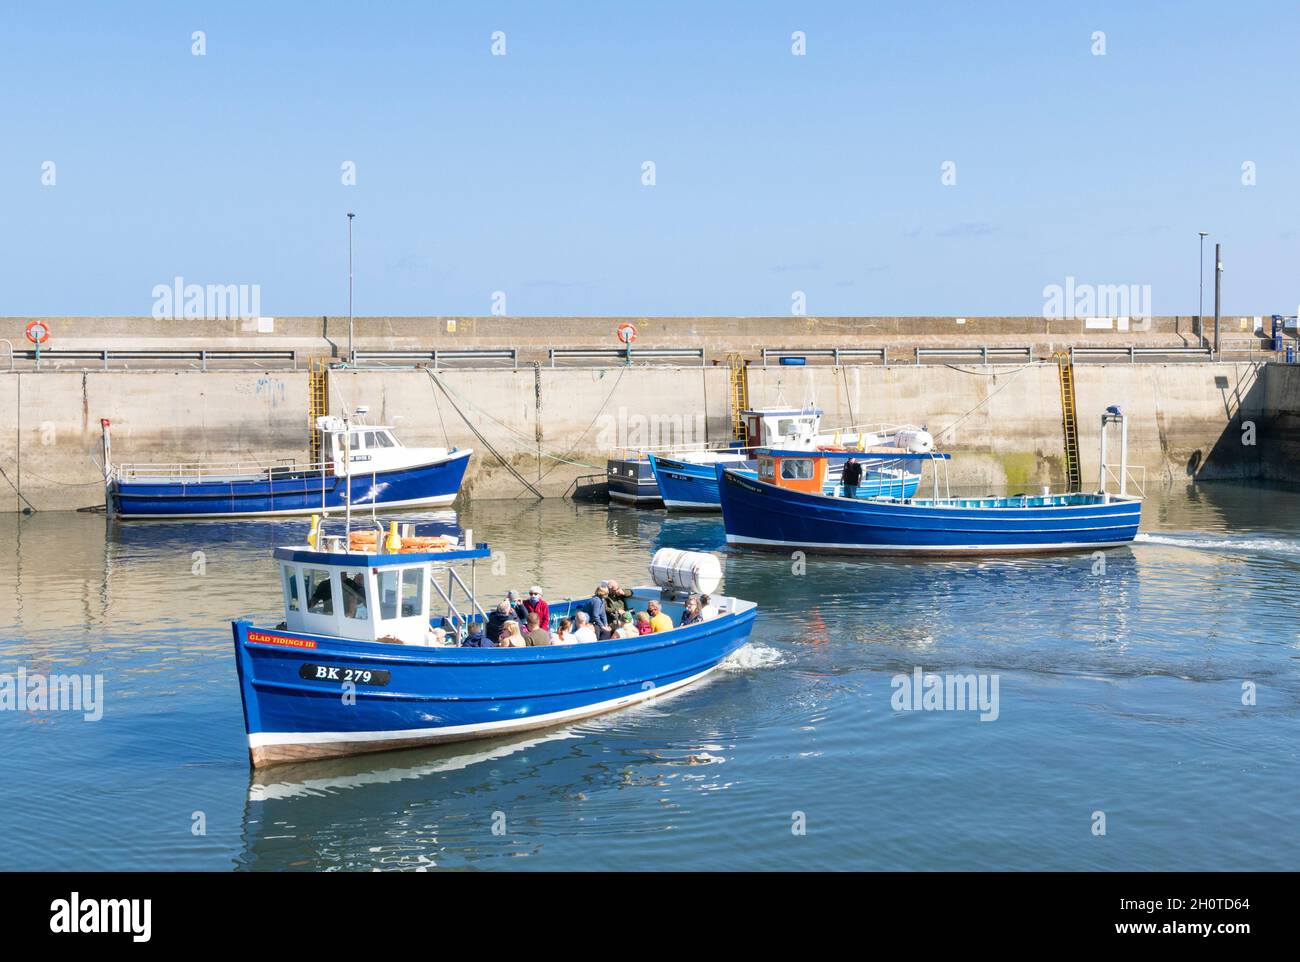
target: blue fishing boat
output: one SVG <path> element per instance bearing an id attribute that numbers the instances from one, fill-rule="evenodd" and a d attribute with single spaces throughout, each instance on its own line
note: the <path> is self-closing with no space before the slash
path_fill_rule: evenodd
<path id="1" fill-rule="evenodd" d="M 664 506 L 671 510 L 720 511 L 717 466 L 722 463 L 743 476 L 756 477 L 758 460 L 749 456 L 684 459 L 676 459 L 651 453 L 648 457 Z M 907 498 L 915 494 L 921 478 L 920 472 L 910 471 L 892 455 L 869 455 L 858 452 L 848 453 L 827 452 L 827 470 L 826 493 L 834 494 L 839 487 L 843 464 L 849 457 L 855 457 L 867 466 L 858 492 L 865 497 L 891 496 Z"/>
<path id="2" fill-rule="evenodd" d="M 450 505 L 458 495 L 472 450 L 451 448 L 409 448 L 400 443 L 390 427 L 355 424 L 349 419 L 325 415 L 317 423 L 323 460 L 309 465 L 281 462 L 208 462 L 196 464 L 143 464 L 111 465 L 105 425 L 106 503 L 110 513 L 122 519 L 152 519 L 290 516 L 344 511 L 347 506 L 410 509 Z"/>
<path id="3" fill-rule="evenodd" d="M 812 406 L 800 408 L 774 407 L 741 410 L 738 424 L 743 436 L 722 447 L 681 445 L 658 448 L 625 449 L 607 461 L 607 483 L 610 500 L 637 505 L 661 503 L 670 510 L 718 510 L 715 466 L 723 462 L 742 471 L 755 468 L 754 451 L 761 447 L 780 447 L 788 449 L 821 449 L 842 453 L 832 459 L 832 480 L 837 481 L 843 461 L 881 447 L 917 452 L 933 450 L 933 440 L 925 430 L 912 426 L 846 427 L 833 432 L 821 431 L 822 410 Z M 889 493 L 906 494 L 909 481 L 895 466 L 878 464 L 879 477 L 864 477 L 865 485 L 879 494 Z"/>
<path id="4" fill-rule="evenodd" d="M 315 527 L 306 544 L 275 549 L 284 603 L 284 620 L 273 629 L 242 620 L 231 623 L 251 761 L 255 768 L 287 762 L 481 738 L 559 725 L 624 708 L 680 689 L 708 676 L 726 657 L 746 643 L 758 608 L 751 602 L 715 594 L 721 571 L 715 556 L 666 550 L 657 553 L 651 568 L 655 585 L 635 589 L 629 604 L 640 608 L 654 599 L 677 625 L 690 590 L 710 592 L 717 614 L 708 620 L 649 635 L 573 644 L 508 648 L 459 647 L 470 626 L 487 618 L 474 593 L 474 563 L 491 556 L 487 544 L 459 543 L 411 542 L 394 528 L 329 537 Z M 550 604 L 550 618 L 573 616 L 586 602 L 564 601 Z M 468 585 L 457 570 L 469 565 Z"/>
<path id="5" fill-rule="evenodd" d="M 1110 408 L 1101 420 L 1101 483 L 1098 492 L 966 498 L 939 497 L 937 469 L 949 456 L 935 453 L 902 457 L 931 460 L 936 470 L 935 495 L 930 498 L 843 498 L 823 491 L 827 458 L 823 452 L 760 451 L 758 477 L 749 477 L 719 464 L 717 472 L 727 544 L 765 550 L 881 554 L 977 555 L 1088 550 L 1129 544 L 1135 538 L 1140 521 L 1141 497 L 1128 494 L 1127 425 L 1119 408 Z M 1106 492 L 1106 427 L 1120 424 L 1122 443 L 1118 493 Z"/>

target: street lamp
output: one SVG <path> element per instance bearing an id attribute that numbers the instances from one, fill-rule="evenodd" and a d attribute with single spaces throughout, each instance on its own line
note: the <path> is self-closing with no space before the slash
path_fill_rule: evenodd
<path id="1" fill-rule="evenodd" d="M 1199 261 L 1199 274 L 1200 280 L 1199 285 L 1198 306 L 1197 323 L 1196 328 L 1198 337 L 1203 337 L 1202 332 L 1203 300 L 1203 251 L 1204 239 L 1209 232 L 1199 231 L 1200 244 Z"/>
<path id="2" fill-rule="evenodd" d="M 348 296 L 349 348 L 348 360 L 350 364 L 354 356 L 353 339 L 353 266 L 352 243 L 352 221 L 355 216 L 354 212 L 348 212 L 348 248 L 349 282 Z"/>

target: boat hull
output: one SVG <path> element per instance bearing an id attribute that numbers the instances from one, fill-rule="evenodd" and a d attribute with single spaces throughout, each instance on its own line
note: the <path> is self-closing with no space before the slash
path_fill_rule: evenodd
<path id="1" fill-rule="evenodd" d="M 607 485 L 608 495 L 611 500 L 628 504 L 655 505 L 661 503 L 661 495 L 649 461 L 645 459 L 612 459 L 607 460 Z"/>
<path id="2" fill-rule="evenodd" d="M 701 624 L 660 634 L 580 645 L 514 649 L 426 648 L 358 642 L 311 634 L 256 628 L 244 620 L 232 624 L 251 762 L 256 766 L 490 737 L 558 725 L 624 708 L 699 682 L 748 639 L 757 608 L 745 602 L 737 610 Z M 352 703 L 348 705 L 343 681 L 315 679 L 321 666 L 384 675 L 383 685 L 356 682 Z"/>
<path id="3" fill-rule="evenodd" d="M 737 470 L 743 464 L 751 475 L 754 462 L 741 459 L 728 463 L 724 462 L 696 463 L 651 455 L 649 459 L 664 506 L 671 510 L 716 511 L 721 510 L 717 472 L 718 463 Z M 867 471 L 859 488 L 859 497 L 911 497 L 917 490 L 920 479 L 918 473 L 894 477 L 875 471 Z M 837 487 L 843 461 L 833 464 L 833 481 L 827 488 Z"/>
<path id="4" fill-rule="evenodd" d="M 1112 495 L 1108 501 L 1094 495 L 1058 496 L 1054 499 L 1025 498 L 1024 506 L 992 507 L 996 502 L 1010 502 L 1016 499 L 945 499 L 945 503 L 849 500 L 794 491 L 718 469 L 721 503 L 727 544 L 763 550 L 890 555 L 984 555 L 1095 550 L 1132 543 L 1140 521 L 1141 501 Z"/>
<path id="5" fill-rule="evenodd" d="M 116 481 L 108 489 L 116 515 L 124 519 L 155 519 L 288 516 L 344 510 L 348 495 L 348 480 L 329 474 L 298 472 L 269 479 Z M 351 497 L 353 507 L 415 508 L 450 505 L 457 498 L 472 451 L 463 449 L 430 464 L 352 476 Z"/>

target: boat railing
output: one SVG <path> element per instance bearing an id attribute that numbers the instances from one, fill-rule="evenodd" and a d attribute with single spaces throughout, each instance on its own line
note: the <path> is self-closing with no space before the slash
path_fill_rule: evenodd
<path id="1" fill-rule="evenodd" d="M 1146 473 L 1146 465 L 1134 464 L 1123 465 L 1111 463 L 1102 465 L 1103 477 L 1099 487 L 1103 490 L 1107 490 L 1107 481 L 1113 481 L 1119 488 L 1127 493 L 1130 489 L 1134 489 L 1139 497 L 1145 497 Z M 1123 472 L 1126 476 L 1122 477 Z"/>
<path id="2" fill-rule="evenodd" d="M 163 477 L 180 480 L 199 480 L 227 475 L 264 476 L 269 479 L 298 472 L 333 473 L 333 462 L 322 462 L 301 464 L 294 458 L 281 458 L 270 460 L 251 460 L 216 462 L 170 462 L 118 464 L 113 466 L 113 476 L 116 480 L 128 482 L 142 479 Z"/>

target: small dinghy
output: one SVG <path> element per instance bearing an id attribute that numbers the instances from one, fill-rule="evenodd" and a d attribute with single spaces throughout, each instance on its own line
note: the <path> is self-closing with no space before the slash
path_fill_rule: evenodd
<path id="1" fill-rule="evenodd" d="M 496 736 L 562 724 L 624 708 L 682 688 L 704 678 L 747 641 L 758 609 L 754 603 L 716 594 L 722 571 L 715 555 L 660 549 L 651 563 L 654 586 L 636 588 L 627 606 L 642 609 L 653 599 L 677 626 L 691 592 L 709 592 L 717 616 L 659 633 L 576 644 L 515 648 L 460 647 L 471 626 L 487 619 L 475 595 L 474 563 L 490 556 L 488 545 L 448 538 L 415 542 L 395 529 L 328 536 L 315 523 L 307 544 L 275 549 L 284 603 L 284 621 L 273 629 L 235 620 L 233 635 L 251 762 L 255 768 L 281 763 Z M 551 621 L 582 611 L 590 600 L 550 602 Z"/>
<path id="2" fill-rule="evenodd" d="M 1088 550 L 1129 544 L 1138 532 L 1142 498 L 1128 494 L 1127 423 L 1119 407 L 1111 407 L 1101 418 L 1101 481 L 1098 492 L 961 498 L 939 497 L 938 469 L 950 456 L 943 454 L 903 455 L 899 458 L 933 462 L 936 490 L 932 498 L 846 498 L 826 493 L 827 455 L 823 452 L 760 450 L 758 477 L 749 477 L 719 464 L 717 471 L 727 544 L 767 550 L 873 554 L 980 555 Z M 1121 459 L 1118 467 L 1106 464 L 1106 432 L 1112 423 L 1121 426 Z M 1119 493 L 1107 492 L 1104 481 L 1109 472 L 1118 480 Z"/>

